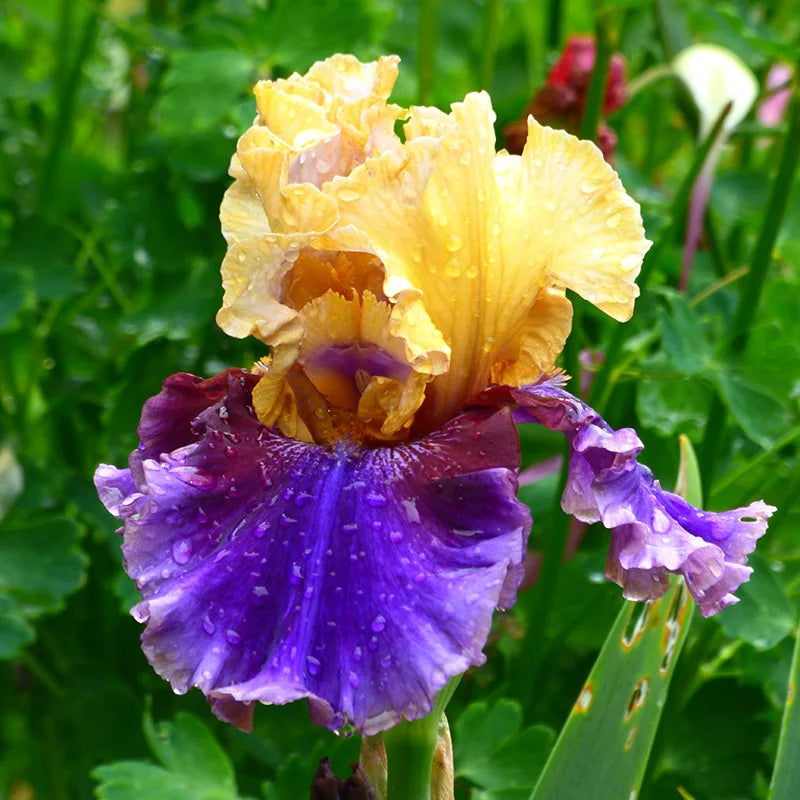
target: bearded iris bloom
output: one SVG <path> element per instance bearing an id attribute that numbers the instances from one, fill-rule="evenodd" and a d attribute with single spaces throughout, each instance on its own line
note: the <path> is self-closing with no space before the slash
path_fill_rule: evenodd
<path id="1" fill-rule="evenodd" d="M 744 564 L 772 509 L 762 503 L 720 514 L 699 511 L 665 490 L 636 459 L 642 445 L 632 429 L 615 430 L 565 389 L 554 364 L 572 325 L 568 288 L 622 322 L 632 314 L 636 277 L 647 247 L 639 211 L 595 146 L 529 121 L 527 144 L 521 157 L 495 151 L 492 108 L 486 93 L 470 94 L 448 114 L 432 108 L 403 109 L 387 102 L 397 71 L 397 58 L 363 64 L 348 56 L 334 56 L 303 75 L 256 85 L 258 117 L 239 141 L 221 214 L 228 250 L 221 270 L 225 292 L 217 323 L 233 337 L 256 336 L 269 352 L 252 370 L 231 369 L 206 380 L 183 373 L 167 378 L 160 393 L 146 402 L 138 432 L 141 443 L 124 470 L 101 464 L 94 480 L 108 511 L 122 520 L 124 565 L 143 595 L 131 613 L 144 624 L 143 649 L 155 669 L 180 693 L 196 685 L 207 695 L 217 716 L 249 728 L 255 700 L 272 705 L 307 697 L 314 722 L 370 734 L 427 714 L 446 680 L 481 662 L 494 608 L 513 604 L 532 520 L 516 497 L 520 453 L 516 423 L 535 422 L 566 433 L 572 455 L 563 508 L 585 522 L 601 522 L 613 532 L 607 572 L 631 599 L 655 598 L 666 590 L 669 573 L 681 573 L 704 615 L 723 609 L 751 570 Z"/>

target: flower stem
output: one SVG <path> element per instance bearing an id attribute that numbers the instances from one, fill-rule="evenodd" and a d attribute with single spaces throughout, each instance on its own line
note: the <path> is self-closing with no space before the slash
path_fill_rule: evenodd
<path id="1" fill-rule="evenodd" d="M 580 135 L 582 139 L 596 140 L 604 99 L 612 51 L 608 26 L 604 15 L 601 11 L 597 16 L 595 22 L 595 28 L 596 50 L 595 61 L 590 80 L 583 118 L 581 122 Z"/>
<path id="2" fill-rule="evenodd" d="M 436 0 L 420 0 L 418 7 L 419 14 L 418 31 L 418 98 L 421 105 L 430 104 L 433 86 L 435 37 L 435 16 Z"/>
<path id="3" fill-rule="evenodd" d="M 500 32 L 500 24 L 502 16 L 502 0 L 488 0 L 485 13 L 484 42 L 482 54 L 481 77 L 481 89 L 491 90 Z"/>
<path id="4" fill-rule="evenodd" d="M 429 715 L 421 719 L 403 722 L 383 734 L 388 766 L 387 800 L 431 800 L 431 774 L 434 752 L 437 740 L 440 719 L 460 680 L 460 675 L 450 680 L 441 690 Z"/>

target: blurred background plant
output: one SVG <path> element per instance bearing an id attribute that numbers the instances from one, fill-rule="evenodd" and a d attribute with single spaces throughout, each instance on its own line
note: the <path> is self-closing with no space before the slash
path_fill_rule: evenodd
<path id="1" fill-rule="evenodd" d="M 757 569 L 739 604 L 712 620 L 694 619 L 675 674 L 639 797 L 756 798 L 766 797 L 779 736 L 800 599 L 800 413 L 800 190 L 794 180 L 799 134 L 797 101 L 767 119 L 752 112 L 725 135 L 686 290 L 678 290 L 689 193 L 702 166 L 703 111 L 668 66 L 692 43 L 707 42 L 732 50 L 757 77 L 762 102 L 790 87 L 800 41 L 800 19 L 792 2 L 747 0 L 710 5 L 694 0 L 575 2 L 336 0 L 107 0 L 6 0 L 0 24 L 0 603 L 0 795 L 12 798 L 164 798 L 304 797 L 319 759 L 328 754 L 342 776 L 359 745 L 310 726 L 303 705 L 258 710 L 255 736 L 244 735 L 212 718 L 198 692 L 179 699 L 151 672 L 138 646 L 139 625 L 126 615 L 136 596 L 120 567 L 119 542 L 90 482 L 98 461 L 121 463 L 136 443 L 133 433 L 142 403 L 171 371 L 210 375 L 232 364 L 247 366 L 263 354 L 256 342 L 230 340 L 212 322 L 221 297 L 218 269 L 225 249 L 216 218 L 236 140 L 255 114 L 250 88 L 257 78 L 286 75 L 336 51 L 353 52 L 364 60 L 394 51 L 403 57 L 396 102 L 447 105 L 475 88 L 491 90 L 500 131 L 521 116 L 572 34 L 594 35 L 598 65 L 621 52 L 631 81 L 626 104 L 605 108 L 618 139 L 614 161 L 626 187 L 642 205 L 648 234 L 656 243 L 644 265 L 635 319 L 620 327 L 580 301 L 565 363 L 577 381 L 580 350 L 586 349 L 591 402 L 616 426 L 636 425 L 647 447 L 647 463 L 664 478 L 677 473 L 677 433 L 685 433 L 697 449 L 708 508 L 734 507 L 761 496 L 780 508 L 752 563 Z M 487 665 L 464 678 L 448 710 L 454 732 L 458 797 L 510 800 L 527 796 L 622 603 L 618 588 L 602 580 L 607 534 L 589 529 L 572 559 L 562 564 L 568 532 L 557 506 L 558 473 L 550 468 L 547 478 L 521 489 L 536 518 L 531 545 L 540 577 L 512 611 L 497 617 Z M 523 429 L 526 467 L 559 455 L 561 443 L 547 432 Z M 589 88 L 582 134 L 597 136 L 603 95 Z M 767 79 L 780 63 L 784 80 Z"/>

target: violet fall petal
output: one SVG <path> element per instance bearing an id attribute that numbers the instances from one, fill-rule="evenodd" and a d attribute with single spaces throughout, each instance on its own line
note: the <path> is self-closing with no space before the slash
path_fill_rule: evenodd
<path id="1" fill-rule="evenodd" d="M 142 647 L 156 670 L 180 693 L 196 685 L 210 698 L 215 713 L 243 728 L 251 725 L 253 701 L 281 704 L 307 697 L 315 721 L 335 729 L 352 726 L 367 735 L 428 713 L 440 688 L 451 677 L 484 660 L 482 651 L 495 607 L 513 604 L 531 522 L 528 510 L 516 500 L 518 441 L 510 410 L 481 409 L 465 413 L 424 439 L 408 444 L 361 451 L 346 441 L 332 448 L 290 440 L 263 427 L 252 413 L 250 394 L 255 378 L 236 369 L 208 381 L 181 374 L 168 379 L 161 394 L 146 403 L 140 430 L 143 446 L 132 455 L 130 471 L 102 465 L 95 475 L 100 497 L 112 513 L 124 520 L 124 565 L 144 597 L 131 613 L 145 624 Z M 171 449 L 158 452 L 162 441 Z"/>
<path id="2" fill-rule="evenodd" d="M 775 509 L 761 501 L 729 511 L 716 513 L 694 508 L 679 496 L 664 490 L 647 467 L 638 463 L 637 456 L 644 447 L 633 429 L 613 430 L 594 410 L 561 388 L 560 377 L 519 388 L 498 387 L 487 390 L 479 401 L 496 405 L 504 398 L 518 405 L 514 413 L 517 422 L 536 422 L 565 433 L 570 445 L 569 475 L 562 499 L 563 509 L 585 523 L 600 522 L 613 532 L 606 572 L 607 576 L 623 587 L 625 597 L 634 600 L 656 599 L 668 589 L 668 573 L 681 574 L 704 616 L 711 616 L 738 599 L 733 595 L 753 570 L 746 565 L 747 557 L 755 548 L 756 540 L 766 531 L 768 519 Z"/>

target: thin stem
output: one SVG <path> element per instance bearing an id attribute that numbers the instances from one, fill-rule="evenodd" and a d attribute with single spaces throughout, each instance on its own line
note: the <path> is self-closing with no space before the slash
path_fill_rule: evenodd
<path id="1" fill-rule="evenodd" d="M 546 41 L 548 49 L 555 49 L 559 47 L 561 39 L 561 33 L 563 10 L 563 5 L 562 0 L 550 0 L 548 5 Z"/>
<path id="2" fill-rule="evenodd" d="M 590 80 L 580 131 L 580 138 L 594 141 L 597 137 L 598 128 L 602 112 L 612 51 L 608 26 L 603 13 L 598 13 L 595 22 L 595 40 L 596 44 L 595 61 Z"/>
<path id="3" fill-rule="evenodd" d="M 800 87 L 794 91 L 788 113 L 789 127 L 777 172 L 771 188 L 762 226 L 751 258 L 750 269 L 741 293 L 732 325 L 731 350 L 741 352 L 746 344 L 748 331 L 756 313 L 776 239 L 786 210 L 794 179 L 800 153 Z"/>
<path id="4" fill-rule="evenodd" d="M 481 88 L 488 90 L 491 89 L 498 46 L 503 8 L 502 0 L 488 0 L 485 15 L 484 37 L 482 57 L 481 76 Z"/>
<path id="5" fill-rule="evenodd" d="M 435 36 L 436 0 L 419 0 L 418 60 L 418 93 L 420 105 L 428 105 L 431 101 L 433 90 L 434 60 Z"/>
<path id="6" fill-rule="evenodd" d="M 442 689 L 437 697 L 432 710 L 428 716 L 411 722 L 405 721 L 387 731 L 383 734 L 388 766 L 387 800 L 431 800 L 431 772 L 438 733 L 440 719 L 460 680 L 460 675 L 451 679 Z"/>
<path id="7" fill-rule="evenodd" d="M 636 95 L 651 84 L 661 80 L 668 79 L 679 80 L 677 76 L 670 65 L 664 64 L 660 64 L 646 70 L 638 75 L 629 82 L 627 91 L 628 103 Z"/>

